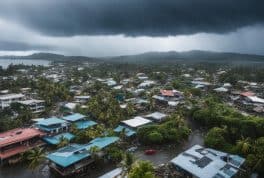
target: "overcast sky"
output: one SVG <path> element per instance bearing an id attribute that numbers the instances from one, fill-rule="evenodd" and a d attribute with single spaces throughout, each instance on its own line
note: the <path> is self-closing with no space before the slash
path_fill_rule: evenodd
<path id="1" fill-rule="evenodd" d="M 102 56 L 107 56 L 133 54 L 151 51 L 168 51 L 207 50 L 233 52 L 257 54 L 264 54 L 264 0 L 55 0 L 0 0 L 0 55 L 24 55 L 42 51 L 45 52 L 54 52 L 69 55 Z"/>

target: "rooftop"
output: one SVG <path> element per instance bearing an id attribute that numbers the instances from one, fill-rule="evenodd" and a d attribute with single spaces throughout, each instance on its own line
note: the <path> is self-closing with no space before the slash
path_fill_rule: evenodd
<path id="1" fill-rule="evenodd" d="M 166 116 L 167 118 L 167 115 L 163 113 L 159 112 L 154 112 L 145 116 L 148 118 L 151 118 L 155 120 L 161 120 L 165 118 Z"/>
<path id="2" fill-rule="evenodd" d="M 87 95 L 83 95 L 81 96 L 74 96 L 75 99 L 89 99 L 91 97 Z"/>
<path id="3" fill-rule="evenodd" d="M 248 91 L 246 92 L 241 92 L 240 95 L 246 97 L 251 96 L 255 96 L 255 93 Z"/>
<path id="4" fill-rule="evenodd" d="M 11 99 L 21 98 L 25 96 L 22 94 L 7 94 L 5 95 L 0 95 L 0 100 L 4 100 Z"/>
<path id="5" fill-rule="evenodd" d="M 93 121 L 89 120 L 81 120 L 83 121 L 78 121 L 74 123 L 77 127 L 77 129 L 85 129 L 91 127 L 95 125 L 97 125 L 97 123 Z"/>
<path id="6" fill-rule="evenodd" d="M 171 163 L 181 168 L 195 176 L 201 178 L 215 178 L 219 177 L 224 178 L 230 178 L 234 175 L 239 171 L 239 167 L 244 163 L 245 159 L 236 155 L 232 155 L 223 152 L 208 148 L 203 148 L 202 146 L 198 145 L 194 145 L 194 146 L 182 153 L 178 155 L 178 156 L 171 160 Z"/>
<path id="7" fill-rule="evenodd" d="M 42 100 L 30 99 L 32 100 L 29 100 L 19 101 L 19 103 L 26 105 L 36 104 L 40 103 L 44 103 L 46 101 Z"/>
<path id="8" fill-rule="evenodd" d="M 99 137 L 101 138 L 97 138 L 91 141 L 87 144 L 82 145 L 78 144 L 72 144 L 68 146 L 62 148 L 48 155 L 47 156 L 48 159 L 53 162 L 63 167 L 67 167 L 81 160 L 89 157 L 90 155 L 89 151 L 91 147 L 97 146 L 98 147 L 101 149 L 119 140 L 119 138 L 117 137 Z"/>
<path id="9" fill-rule="evenodd" d="M 219 92 L 227 92 L 229 90 L 227 88 L 223 87 L 218 87 L 220 88 L 215 88 L 214 91 Z"/>
<path id="10" fill-rule="evenodd" d="M 132 119 L 122 121 L 122 123 L 123 123 L 130 127 L 134 128 L 139 127 L 145 125 L 152 122 L 150 121 L 152 120 L 149 120 L 139 116 L 137 116 Z"/>
<path id="11" fill-rule="evenodd" d="M 61 124 L 68 123 L 64 120 L 60 119 L 56 117 L 52 117 L 50 118 L 46 118 L 48 119 L 41 120 L 36 123 L 38 125 L 48 126 L 57 124 Z"/>
<path id="12" fill-rule="evenodd" d="M 62 117 L 62 119 L 67 121 L 72 122 L 78 121 L 84 119 L 86 116 L 79 113 L 76 113 Z"/>
<path id="13" fill-rule="evenodd" d="M 70 141 L 71 140 L 75 137 L 73 134 L 66 132 L 67 133 L 62 133 L 55 136 L 46 136 L 42 139 L 45 141 L 49 144 L 56 145 L 60 143 L 60 139 L 63 138 L 64 138 Z"/>
<path id="14" fill-rule="evenodd" d="M 264 105 L 264 99 L 260 98 L 256 96 L 249 96 L 247 97 L 251 100 L 250 101 L 257 103 L 263 103 Z"/>
<path id="15" fill-rule="evenodd" d="M 117 125 L 119 126 L 115 128 L 114 131 L 119 133 L 122 132 L 123 129 L 125 129 L 125 135 L 129 137 L 137 133 L 133 130 L 127 127 L 121 125 Z"/>
<path id="16" fill-rule="evenodd" d="M 173 90 L 160 90 L 161 95 L 166 96 L 168 96 L 173 97 L 174 95 L 174 94 Z"/>
<path id="17" fill-rule="evenodd" d="M 24 128 L 26 129 L 21 128 L 17 128 L 6 132 L 0 133 L 0 147 L 6 146 L 11 144 L 19 142 L 30 139 L 37 136 L 43 136 L 46 134 L 36 129 L 32 128 Z"/>
<path id="18" fill-rule="evenodd" d="M 121 178 L 121 175 L 120 175 L 122 172 L 122 168 L 118 168 L 114 169 L 107 173 L 99 177 L 100 178 Z M 127 177 L 126 175 L 125 178 Z"/>

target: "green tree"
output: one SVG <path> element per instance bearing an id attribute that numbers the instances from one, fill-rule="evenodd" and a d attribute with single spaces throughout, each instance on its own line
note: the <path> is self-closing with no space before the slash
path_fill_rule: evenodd
<path id="1" fill-rule="evenodd" d="M 155 178 L 154 172 L 154 168 L 152 164 L 150 162 L 146 161 L 139 161 L 137 162 L 133 165 L 131 170 L 129 171 L 128 178 Z"/>
<path id="2" fill-rule="evenodd" d="M 120 164 L 121 164 L 122 170 L 122 174 L 121 172 L 122 177 L 123 177 L 129 173 L 131 169 L 133 164 L 135 161 L 135 160 L 134 156 L 130 153 L 126 152 L 128 153 L 126 153 L 123 155 L 123 159 Z"/>
<path id="3" fill-rule="evenodd" d="M 32 169 L 32 173 L 33 173 L 35 169 L 36 170 L 43 161 L 45 158 L 45 154 L 43 149 L 41 148 L 34 148 L 36 149 L 29 150 L 27 154 L 26 153 L 27 157 L 26 158 L 28 162 L 28 166 L 31 171 Z"/>
<path id="4" fill-rule="evenodd" d="M 62 136 L 61 138 L 60 136 L 59 142 L 57 146 L 57 148 L 65 147 L 65 146 L 69 144 L 69 141 L 66 137 Z"/>
<path id="5" fill-rule="evenodd" d="M 242 137 L 241 139 L 237 141 L 236 146 L 239 152 L 243 154 L 245 154 L 249 153 L 249 152 L 251 148 L 250 138 L 246 138 Z"/>
<path id="6" fill-rule="evenodd" d="M 204 141 L 205 145 L 212 148 L 219 149 L 219 150 L 224 149 L 225 145 L 226 147 L 226 142 L 225 138 L 226 130 L 221 128 L 215 127 L 211 129 L 210 129 L 206 136 Z"/>

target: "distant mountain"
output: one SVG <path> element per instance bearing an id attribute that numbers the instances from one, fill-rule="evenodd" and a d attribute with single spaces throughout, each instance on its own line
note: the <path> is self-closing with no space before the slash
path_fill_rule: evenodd
<path id="1" fill-rule="evenodd" d="M 80 56 L 66 56 L 58 54 L 46 53 L 37 53 L 27 56 L 0 56 L 0 58 L 5 59 L 33 59 L 37 60 L 40 59 L 44 60 L 63 61 L 90 61 L 97 62 L 101 61 L 110 62 L 114 62 L 137 63 L 161 63 L 167 62 L 165 63 L 178 62 L 190 63 L 197 62 L 212 62 L 233 63 L 238 63 L 242 62 L 250 63 L 259 62 L 264 63 L 264 56 L 258 55 L 245 54 L 233 53 L 224 53 L 218 52 L 204 51 L 192 50 L 194 51 L 182 52 L 177 52 L 173 51 L 165 52 L 150 52 L 134 55 L 129 55 L 109 57 L 97 57 L 99 58 Z"/>
<path id="2" fill-rule="evenodd" d="M 113 61 L 120 62 L 146 62 L 150 63 L 165 62 L 264 62 L 264 56 L 256 55 L 245 54 L 233 53 L 223 53 L 217 52 L 203 51 L 193 50 L 195 51 L 181 52 L 170 51 L 168 52 L 150 52 L 136 55 L 122 56 L 115 57 L 109 58 Z"/>
<path id="3" fill-rule="evenodd" d="M 98 59 L 90 57 L 80 56 L 66 56 L 58 54 L 48 53 L 34 53 L 34 54 L 26 56 L 0 56 L 0 59 L 26 59 L 43 60 L 61 61 L 69 61 L 73 60 L 80 61 L 98 61 Z"/>

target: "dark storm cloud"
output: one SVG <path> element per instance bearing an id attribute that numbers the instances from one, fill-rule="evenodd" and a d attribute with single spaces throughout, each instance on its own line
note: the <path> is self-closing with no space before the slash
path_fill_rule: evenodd
<path id="1" fill-rule="evenodd" d="M 87 35 L 111 35 L 122 34 L 130 36 L 162 36 L 188 34 L 192 34 L 201 32 L 222 33 L 233 31 L 241 27 L 257 24 L 262 24 L 264 21 L 264 0 L 55 0 L 1 0 L 0 5 L 0 16 L 13 20 L 42 33 L 47 35 L 60 36 Z"/>
<path id="2" fill-rule="evenodd" d="M 19 51 L 36 50 L 50 50 L 51 48 L 51 47 L 43 45 L 35 45 L 35 44 L 33 45 L 21 42 L 16 42 L 4 41 L 0 41 L 0 51 Z"/>

